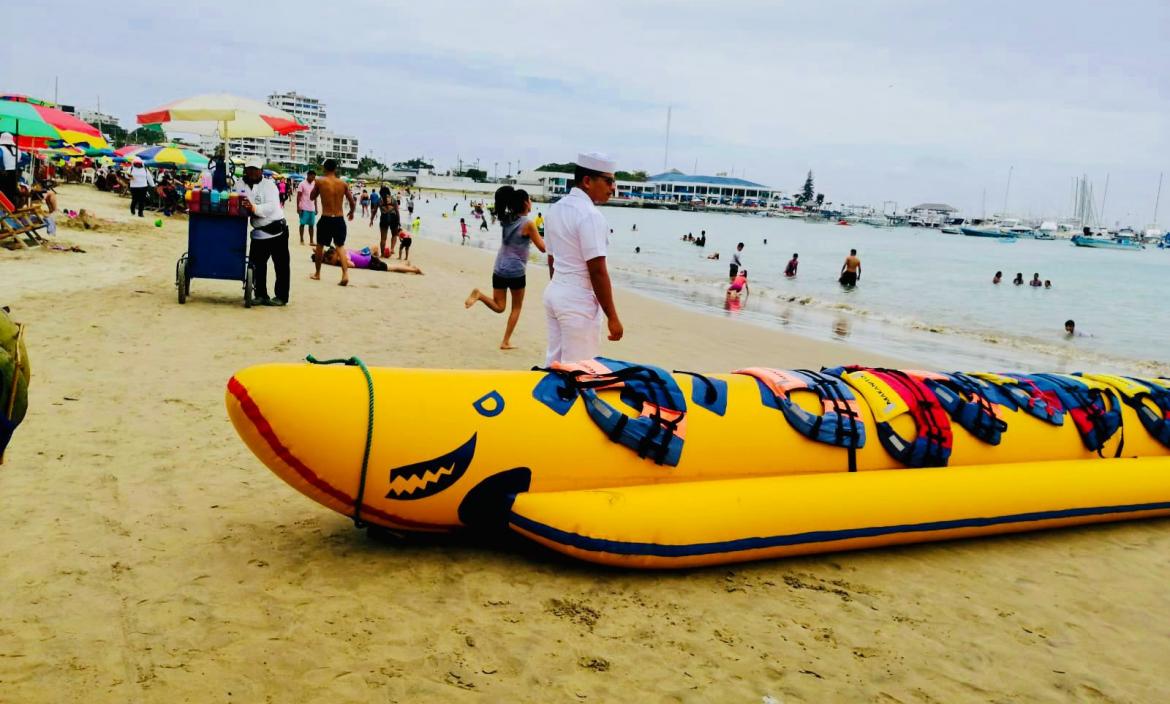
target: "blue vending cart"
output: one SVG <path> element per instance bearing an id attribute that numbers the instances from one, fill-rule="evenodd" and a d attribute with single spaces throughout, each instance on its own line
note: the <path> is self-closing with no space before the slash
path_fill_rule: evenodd
<path id="1" fill-rule="evenodd" d="M 243 301 L 246 308 L 252 307 L 254 293 L 253 274 L 248 258 L 248 218 L 243 216 L 209 213 L 189 213 L 188 250 L 181 256 L 176 265 L 176 284 L 178 291 L 178 302 L 183 305 L 190 294 L 190 282 L 195 278 L 241 281 L 243 287 Z"/>

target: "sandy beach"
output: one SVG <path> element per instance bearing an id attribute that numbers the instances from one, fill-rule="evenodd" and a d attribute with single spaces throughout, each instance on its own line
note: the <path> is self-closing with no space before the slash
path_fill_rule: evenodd
<path id="1" fill-rule="evenodd" d="M 270 473 L 239 440 L 224 410 L 224 384 L 234 371 L 254 363 L 357 355 L 371 366 L 525 369 L 544 360 L 543 275 L 530 268 L 528 300 L 510 351 L 498 350 L 505 317 L 462 306 L 469 289 L 490 284 L 491 252 L 418 238 L 410 254 L 425 276 L 353 271 L 351 288 L 337 287 L 338 269 L 326 267 L 320 282 L 310 281 L 309 248 L 294 244 L 291 306 L 244 310 L 238 283 L 194 280 L 188 304 L 176 303 L 173 266 L 185 247 L 186 221 L 131 218 L 124 200 L 80 185 L 60 188 L 61 207 L 86 210 L 111 222 L 95 232 L 61 228 L 59 238 L 87 251 L 0 250 L 0 302 L 25 324 L 33 371 L 29 413 L 0 468 L 0 702 L 344 702 L 553 701 L 804 702 L 1157 702 L 1170 698 L 1170 633 L 1164 613 L 1170 602 L 1170 521 L 1153 521 L 671 573 L 632 573 L 579 564 L 521 545 L 489 545 L 463 539 L 372 541 L 345 518 L 309 501 Z M 913 364 L 839 343 L 814 341 L 618 291 L 626 340 L 602 345 L 604 354 L 676 368 L 723 372 L 740 366 L 812 367 L 845 363 Z M 355 221 L 349 242 L 372 246 L 378 231 Z"/>

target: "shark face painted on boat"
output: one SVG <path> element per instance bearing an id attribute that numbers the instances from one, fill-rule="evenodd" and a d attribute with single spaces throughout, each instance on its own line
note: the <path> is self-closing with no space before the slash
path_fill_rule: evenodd
<path id="1" fill-rule="evenodd" d="M 408 501 L 420 499 L 432 496 L 452 486 L 463 476 L 474 457 L 477 435 L 473 434 L 470 439 L 454 450 L 433 459 L 392 469 L 389 474 L 389 490 L 385 496 L 389 499 Z"/>

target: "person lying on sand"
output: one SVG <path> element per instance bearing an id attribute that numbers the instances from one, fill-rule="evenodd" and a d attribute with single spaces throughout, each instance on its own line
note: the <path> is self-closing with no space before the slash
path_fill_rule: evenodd
<path id="1" fill-rule="evenodd" d="M 357 251 L 345 250 L 349 267 L 396 273 L 419 274 L 423 273 L 420 268 L 408 263 L 396 263 L 390 264 L 365 250 Z M 331 247 L 323 252 L 323 263 L 332 266 L 341 266 L 339 250 Z"/>

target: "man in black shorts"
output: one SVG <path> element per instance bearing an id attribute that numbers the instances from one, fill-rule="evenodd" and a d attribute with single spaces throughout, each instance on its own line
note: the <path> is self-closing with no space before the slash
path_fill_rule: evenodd
<path id="1" fill-rule="evenodd" d="M 356 200 L 349 188 L 336 174 L 337 162 L 333 159 L 327 159 L 324 163 L 324 175 L 315 181 L 311 194 L 312 199 L 321 198 L 322 214 L 317 224 L 317 234 L 315 252 L 315 272 L 311 279 L 319 280 L 325 247 L 334 246 L 338 251 L 342 269 L 342 278 L 338 285 L 347 286 L 349 282 L 348 274 L 349 260 L 344 248 L 347 233 L 346 220 L 353 221 L 356 205 Z M 343 217 L 343 200 L 348 201 L 349 207 L 348 217 Z"/>

